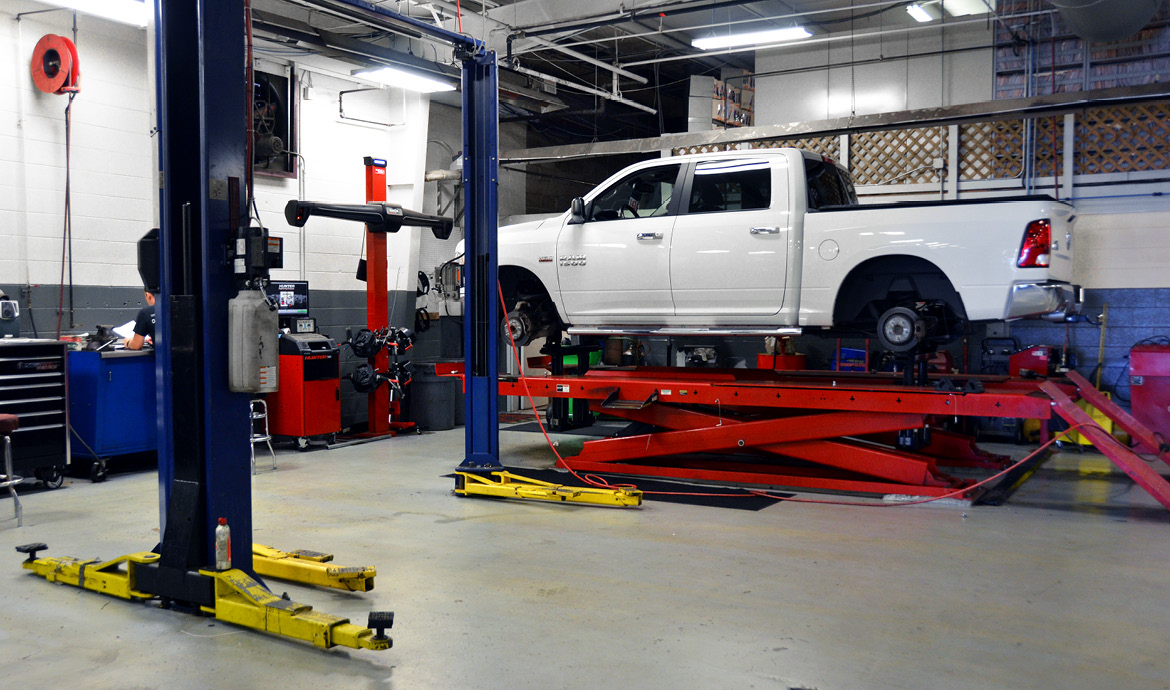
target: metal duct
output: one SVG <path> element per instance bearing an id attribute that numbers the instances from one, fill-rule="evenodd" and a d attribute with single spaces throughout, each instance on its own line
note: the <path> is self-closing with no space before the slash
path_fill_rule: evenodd
<path id="1" fill-rule="evenodd" d="M 1061 16 L 1075 34 L 1089 41 L 1102 42 L 1118 41 L 1132 36 L 1150 22 L 1159 8 L 1160 0 L 1049 0 L 1051 4 L 1058 8 Z"/>

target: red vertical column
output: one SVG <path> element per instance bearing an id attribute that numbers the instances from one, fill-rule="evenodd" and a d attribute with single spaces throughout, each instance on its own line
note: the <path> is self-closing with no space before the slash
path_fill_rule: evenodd
<path id="1" fill-rule="evenodd" d="M 367 328 L 375 332 L 389 326 L 387 239 L 386 233 L 373 232 L 366 226 Z M 384 434 L 390 432 L 389 415 L 390 408 L 389 386 L 380 386 L 368 395 L 368 433 L 373 434 Z M 366 202 L 386 202 L 386 160 L 365 157 Z M 384 349 L 368 361 L 375 371 L 384 372 L 388 371 L 389 353 Z"/>

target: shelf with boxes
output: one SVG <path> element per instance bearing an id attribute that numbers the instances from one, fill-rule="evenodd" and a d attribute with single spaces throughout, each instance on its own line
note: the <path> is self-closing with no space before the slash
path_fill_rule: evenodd
<path id="1" fill-rule="evenodd" d="M 715 79 L 712 97 L 712 120 L 717 124 L 734 127 L 743 126 L 751 126 L 755 124 L 754 111 L 755 91 L 753 74 L 744 70 L 741 74 L 729 76 L 725 79 Z"/>

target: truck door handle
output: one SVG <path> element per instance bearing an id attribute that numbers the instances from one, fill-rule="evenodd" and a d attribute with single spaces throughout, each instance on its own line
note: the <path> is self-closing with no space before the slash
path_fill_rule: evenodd
<path id="1" fill-rule="evenodd" d="M 645 232 L 637 234 L 637 240 L 659 240 L 663 237 L 662 233 L 658 232 Z"/>
<path id="2" fill-rule="evenodd" d="M 768 226 L 766 227 L 756 227 L 750 228 L 750 234 L 756 235 L 763 234 L 779 234 L 780 230 L 778 226 Z"/>

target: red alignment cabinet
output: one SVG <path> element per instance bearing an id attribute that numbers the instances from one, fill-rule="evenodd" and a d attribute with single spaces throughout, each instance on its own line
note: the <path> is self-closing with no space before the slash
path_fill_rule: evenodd
<path id="1" fill-rule="evenodd" d="M 319 334 L 282 334 L 279 340 L 280 346 L 279 365 L 280 387 L 278 392 L 269 395 L 267 401 L 270 433 L 277 436 L 306 437 L 334 434 L 340 431 L 340 407 L 339 348 L 334 340 Z"/>
<path id="2" fill-rule="evenodd" d="M 1142 344 L 1130 350 L 1129 370 L 1132 416 L 1152 431 L 1165 437 L 1170 437 L 1170 345 L 1154 344 Z M 1155 449 L 1141 447 L 1140 452 L 1155 452 Z"/>

